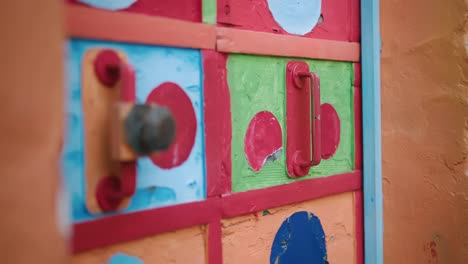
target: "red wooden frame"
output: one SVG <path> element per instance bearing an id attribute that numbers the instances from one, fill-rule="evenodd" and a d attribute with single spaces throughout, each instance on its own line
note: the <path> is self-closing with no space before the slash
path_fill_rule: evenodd
<path id="1" fill-rule="evenodd" d="M 196 225 L 211 224 L 218 219 L 244 215 L 262 210 L 301 202 L 341 193 L 361 190 L 362 184 L 362 174 L 359 170 L 349 173 L 321 178 L 305 180 L 283 185 L 262 189 L 232 194 L 221 197 L 212 197 L 202 201 L 112 216 L 74 224 L 73 250 L 74 253 L 124 242 Z M 220 232 L 212 229 L 209 233 L 211 245 L 219 248 L 220 239 L 213 239 Z"/>
<path id="2" fill-rule="evenodd" d="M 360 0 L 322 0 L 322 12 L 323 22 L 319 23 L 312 31 L 304 35 L 306 37 L 321 39 L 325 39 L 354 42 L 360 42 Z M 218 0 L 217 11 L 217 23 L 221 26 L 280 34 L 289 34 L 282 29 L 274 19 L 268 7 L 267 0 Z"/>
<path id="3" fill-rule="evenodd" d="M 208 263 L 223 263 L 222 246 L 222 231 L 221 220 L 222 219 L 218 218 L 212 221 L 212 222 L 208 224 L 208 241 L 207 245 L 208 257 Z"/>
<path id="4" fill-rule="evenodd" d="M 359 62 L 360 58 L 360 43 L 352 42 L 305 38 L 301 37 L 218 27 L 211 25 L 196 23 L 161 17 L 153 17 L 137 14 L 107 11 L 72 5 L 65 8 L 67 32 L 70 37 L 85 38 L 134 43 L 215 50 L 220 52 L 239 53 L 293 57 Z"/>
<path id="5" fill-rule="evenodd" d="M 215 49 L 216 37 L 216 30 L 215 26 L 206 24 L 196 23 L 161 17 L 153 17 L 139 14 L 135 14 L 124 12 L 113 12 L 78 6 L 69 5 L 65 7 L 67 32 L 70 36 L 75 37 L 135 43 L 181 47 L 208 49 Z"/>
<path id="6" fill-rule="evenodd" d="M 220 263 L 222 259 L 222 240 L 221 219 L 253 213 L 266 209 L 302 202 L 345 192 L 355 192 L 356 222 L 356 244 L 358 264 L 363 263 L 363 230 L 362 187 L 361 80 L 360 63 L 355 63 L 354 91 L 355 115 L 355 159 L 356 171 L 322 178 L 303 180 L 288 184 L 263 189 L 231 194 L 231 138 L 232 128 L 230 112 L 230 95 L 226 77 L 226 63 L 227 55 L 218 52 L 243 53 L 360 62 L 359 27 L 359 0 L 352 0 L 346 8 L 350 9 L 349 26 L 345 31 L 349 35 L 337 34 L 327 34 L 314 31 L 305 35 L 316 39 L 225 28 L 159 17 L 152 17 L 124 12 L 112 12 L 77 6 L 66 6 L 67 29 L 70 36 L 75 37 L 146 44 L 194 48 L 202 49 L 203 71 L 217 74 L 204 75 L 205 132 L 207 162 L 207 200 L 119 215 L 74 224 L 73 252 L 79 252 L 154 235 L 196 225 L 207 225 L 208 263 Z M 321 40 L 320 38 L 344 40 L 340 41 Z M 239 5 L 246 4 L 247 0 L 240 0 Z M 341 0 L 326 0 L 325 3 Z M 236 28 L 248 28 L 243 25 Z"/>
<path id="7" fill-rule="evenodd" d="M 203 66 L 203 71 L 214 73 L 212 74 L 204 74 L 204 105 L 206 160 L 211 161 L 206 163 L 207 185 L 207 197 L 214 197 L 231 191 L 231 142 L 232 134 L 230 104 L 230 94 L 227 82 L 226 65 L 227 55 L 216 52 L 212 50 L 202 50 Z"/>
<path id="8" fill-rule="evenodd" d="M 355 218 L 356 224 L 356 254 L 357 264 L 363 264 L 364 262 L 364 230 L 363 201 L 363 197 L 362 190 L 361 190 L 354 192 L 355 211 L 356 219 Z"/>
<path id="9" fill-rule="evenodd" d="M 360 44 L 357 42 L 348 42 L 331 40 L 313 39 L 296 36 L 282 35 L 270 33 L 252 31 L 217 27 L 217 50 L 222 52 L 237 53 L 243 53 L 263 55 L 274 56 L 297 57 L 315 59 L 323 59 L 341 61 L 346 61 L 359 62 L 360 58 Z"/>

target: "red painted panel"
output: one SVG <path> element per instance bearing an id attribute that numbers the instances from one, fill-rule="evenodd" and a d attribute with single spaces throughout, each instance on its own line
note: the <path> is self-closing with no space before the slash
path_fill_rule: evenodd
<path id="1" fill-rule="evenodd" d="M 172 18 L 184 20 L 197 22 L 201 22 L 202 18 L 202 0 L 173 0 L 169 1 L 155 0 L 139 0 L 133 4 L 129 7 L 118 11 L 121 11 L 139 13 L 155 16 L 159 16 Z M 79 5 L 88 6 L 87 4 L 81 3 L 77 0 L 66 0 L 70 3 Z"/>
<path id="2" fill-rule="evenodd" d="M 305 34 L 306 37 L 324 39 L 356 42 L 360 42 L 360 21 L 359 0 L 322 0 L 322 12 L 323 22 L 319 22 L 311 32 Z M 217 13 L 218 24 L 229 27 L 266 32 L 284 34 L 289 34 L 282 29 L 274 19 L 268 7 L 266 0 L 218 0 Z"/>
<path id="3" fill-rule="evenodd" d="M 206 158 L 207 188 L 207 197 L 217 196 L 231 191 L 231 142 L 232 134 L 230 104 L 230 94 L 227 81 L 226 68 L 227 55 L 210 50 L 202 50 L 204 73 L 204 110 L 205 132 Z"/>

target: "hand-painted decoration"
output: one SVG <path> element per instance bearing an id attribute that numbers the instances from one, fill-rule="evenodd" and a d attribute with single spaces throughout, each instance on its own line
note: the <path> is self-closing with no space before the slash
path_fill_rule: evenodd
<path id="1" fill-rule="evenodd" d="M 144 264 L 144 262 L 140 259 L 136 257 L 131 256 L 121 253 L 117 253 L 111 257 L 107 263 L 108 264 Z"/>
<path id="2" fill-rule="evenodd" d="M 280 157 L 282 145 L 282 131 L 277 119 L 271 112 L 263 111 L 255 115 L 248 126 L 244 141 L 244 150 L 248 161 L 250 165 L 255 172 L 258 172 L 266 163 L 275 161 Z"/>
<path id="3" fill-rule="evenodd" d="M 115 102 L 111 95 L 117 89 L 101 88 L 103 84 L 96 77 L 95 61 L 98 53 L 104 49 L 115 51 L 121 60 L 135 69 L 134 92 L 126 95 L 133 96 L 133 104 L 142 107 L 132 110 L 131 103 L 116 112 L 123 132 L 129 136 L 127 143 L 132 141 L 132 133 L 136 135 L 130 149 L 134 151 L 134 157 L 118 147 L 117 160 L 125 160 L 120 171 L 124 173 L 134 170 L 136 178 L 134 193 L 119 204 L 118 210 L 125 213 L 140 210 L 201 200 L 206 198 L 205 162 L 203 141 L 202 82 L 201 56 L 200 51 L 187 49 L 125 44 L 73 39 L 69 46 L 70 54 L 68 63 L 69 73 L 68 128 L 67 142 L 64 147 L 63 165 L 65 181 L 71 193 L 73 220 L 80 221 L 104 216 L 95 195 L 99 180 L 108 172 L 115 157 L 105 156 L 107 143 L 111 138 L 106 131 L 109 117 L 114 110 L 108 106 Z M 166 137 L 170 134 L 149 133 L 146 138 L 144 124 L 154 118 L 160 121 L 165 120 L 165 116 L 174 118 L 175 126 L 175 136 L 169 145 L 167 151 L 162 150 L 161 140 L 153 141 L 154 137 Z M 159 132 L 164 127 L 171 131 L 171 122 L 162 122 L 155 125 L 150 121 L 148 131 L 155 127 Z M 143 139 L 156 144 L 145 144 L 144 148 L 139 148 L 137 139 Z M 129 161 L 136 159 L 135 168 L 128 167 Z M 126 84 L 124 79 L 114 84 L 119 87 Z M 133 124 L 125 129 L 125 121 Z M 122 97 L 130 90 L 124 88 Z M 159 151 L 152 155 L 156 147 Z M 157 103 L 156 108 L 150 105 Z"/>
<path id="4" fill-rule="evenodd" d="M 287 66 L 291 59 L 274 57 L 230 54 L 227 62 L 228 82 L 231 96 L 232 132 L 232 192 L 239 192 L 284 184 L 299 180 L 328 176 L 353 171 L 354 167 L 354 92 L 352 80 L 354 75 L 352 63 L 312 60 L 301 60 L 301 65 L 306 66 L 303 70 L 305 75 L 297 80 L 298 87 L 291 78 L 291 91 L 300 92 L 290 104 L 287 100 L 289 95 Z M 295 140 L 297 147 L 307 147 L 303 151 L 310 153 L 314 145 L 323 144 L 326 148 L 315 153 L 315 157 L 319 160 L 321 164 L 308 168 L 303 177 L 293 178 L 288 174 L 287 161 L 287 155 L 282 155 L 274 162 L 262 164 L 267 154 L 258 152 L 257 161 L 264 167 L 255 166 L 250 157 L 257 157 L 252 154 L 247 154 L 247 149 L 259 151 L 259 149 L 247 144 L 246 135 L 250 133 L 252 121 L 258 113 L 265 111 L 269 112 L 277 119 L 278 123 L 285 126 L 281 131 L 282 138 L 286 139 L 285 147 Z M 316 90 L 316 95 L 311 97 L 310 88 L 318 87 L 317 83 L 313 85 L 313 80 L 308 76 L 310 72 L 315 72 L 320 79 L 320 94 Z M 318 117 L 322 109 L 325 116 L 320 118 L 325 124 L 319 126 Z M 298 122 L 293 125 L 288 123 L 288 117 Z M 317 132 L 320 127 L 321 135 Z M 301 110 L 297 107 L 302 104 Z M 313 136 L 314 127 L 316 132 Z"/>
<path id="5" fill-rule="evenodd" d="M 321 104 L 321 127 L 322 131 L 321 136 L 321 158 L 325 160 L 331 158 L 335 154 L 339 144 L 340 140 L 340 120 L 338 114 L 333 106 L 329 103 Z"/>
<path id="6" fill-rule="evenodd" d="M 292 34 L 303 35 L 311 31 L 319 21 L 321 10 L 321 4 L 322 0 L 298 0 L 294 1 L 274 0 L 267 0 L 268 6 L 276 22 L 287 32 Z"/>
<path id="7" fill-rule="evenodd" d="M 169 1 L 147 0 L 66 0 L 69 2 L 74 4 L 87 6 L 100 9 L 112 11 L 121 11 L 139 13 L 155 16 L 160 16 L 191 21 L 197 22 L 201 22 L 202 18 L 202 9 L 201 4 L 202 0 L 185 0 Z"/>
<path id="8" fill-rule="evenodd" d="M 187 0 L 167 1 L 145 0 L 66 0 L 70 33 L 68 61 L 67 129 L 63 157 L 63 175 L 70 194 L 76 258 L 77 263 L 97 262 L 114 264 L 171 263 L 273 263 L 362 263 L 362 229 L 360 138 L 360 73 L 357 66 L 360 60 L 359 0 Z M 211 25 L 177 21 L 182 19 Z M 331 242 L 326 246 L 325 230 Z M 336 229 L 336 222 L 345 227 Z"/>
<path id="9" fill-rule="evenodd" d="M 167 82 L 162 84 L 151 92 L 148 96 L 147 103 L 151 103 L 171 109 L 175 119 L 176 132 L 174 141 L 168 150 L 158 153 L 151 157 L 152 162 L 161 168 L 168 169 L 179 166 L 186 161 L 190 154 L 195 141 L 195 134 L 197 127 L 195 112 L 190 99 L 183 89 L 175 83 Z"/>
<path id="10" fill-rule="evenodd" d="M 296 264 L 310 263 L 319 264 L 328 264 L 324 230 L 318 217 L 306 211 L 301 211 L 293 214 L 284 221 L 277 232 L 271 248 L 270 263 L 275 264 L 281 263 Z"/>

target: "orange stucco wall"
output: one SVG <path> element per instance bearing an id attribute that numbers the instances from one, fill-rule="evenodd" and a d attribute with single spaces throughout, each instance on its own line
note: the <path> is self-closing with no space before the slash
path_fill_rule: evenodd
<path id="1" fill-rule="evenodd" d="M 462 0 L 443 1 L 437 0 L 381 0 L 382 64 L 382 129 L 383 151 L 384 227 L 384 259 L 386 264 L 399 263 L 468 263 L 468 178 L 466 162 L 467 122 L 468 76 L 467 39 L 467 4 Z"/>
<path id="2" fill-rule="evenodd" d="M 0 15 L 0 77 L 1 81 L 0 94 L 0 126 L 1 130 L 0 143 L 0 207 L 2 211 L 0 218 L 0 255 L 1 263 L 67 263 L 65 235 L 59 231 L 59 219 L 57 215 L 57 208 L 59 179 L 59 162 L 61 142 L 63 131 L 63 80 L 64 40 L 61 1 L 14 0 L 1 2 Z"/>

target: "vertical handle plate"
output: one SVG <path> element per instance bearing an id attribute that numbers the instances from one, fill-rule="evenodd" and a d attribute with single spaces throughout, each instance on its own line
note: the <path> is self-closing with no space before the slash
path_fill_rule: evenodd
<path id="1" fill-rule="evenodd" d="M 286 72 L 286 158 L 287 171 L 289 176 L 295 178 L 304 176 L 308 174 L 311 166 L 319 165 L 321 158 L 321 146 L 320 107 L 320 83 L 318 75 L 310 72 L 309 67 L 305 62 L 297 61 L 292 61 L 287 63 Z"/>

